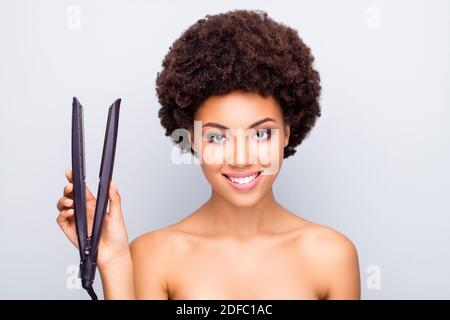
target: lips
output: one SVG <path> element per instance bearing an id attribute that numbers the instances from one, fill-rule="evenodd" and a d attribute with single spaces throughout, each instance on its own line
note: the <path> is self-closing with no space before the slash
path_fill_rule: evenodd
<path id="1" fill-rule="evenodd" d="M 257 174 L 259 175 L 262 171 L 263 170 L 258 171 L 254 171 L 242 173 L 223 173 L 221 174 L 228 178 L 237 178 L 235 179 L 249 177 L 254 175 Z"/>
<path id="2" fill-rule="evenodd" d="M 227 174 L 222 173 L 222 174 L 226 179 L 229 184 L 236 189 L 240 191 L 248 191 L 254 188 L 257 184 L 261 178 L 261 172 L 263 171 L 251 171 L 253 172 L 239 173 L 225 173 Z"/>

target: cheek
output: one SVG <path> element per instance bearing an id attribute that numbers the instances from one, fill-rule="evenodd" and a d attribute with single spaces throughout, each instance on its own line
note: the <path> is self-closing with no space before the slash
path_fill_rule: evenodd
<path id="1" fill-rule="evenodd" d="M 219 180 L 221 177 L 220 170 L 222 165 L 206 164 L 204 161 L 201 165 L 202 170 L 205 176 L 205 177 L 211 185 L 217 184 Z"/>
<path id="2" fill-rule="evenodd" d="M 202 149 L 202 162 L 208 165 L 211 165 L 215 167 L 221 167 L 217 165 L 219 165 L 224 163 L 227 152 L 229 152 L 227 149 L 227 144 L 217 144 L 219 145 L 211 144 L 204 144 L 204 146 Z"/>
<path id="3" fill-rule="evenodd" d="M 282 161 L 284 157 L 284 136 L 277 133 L 272 135 L 271 139 L 263 142 L 258 143 L 251 153 L 258 163 L 264 170 L 268 175 L 276 175 L 279 171 Z"/>

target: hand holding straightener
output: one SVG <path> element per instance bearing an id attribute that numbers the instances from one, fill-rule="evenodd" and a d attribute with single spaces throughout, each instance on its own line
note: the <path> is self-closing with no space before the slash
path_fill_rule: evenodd
<path id="1" fill-rule="evenodd" d="M 69 184 L 65 187 L 63 197 L 58 200 L 57 207 L 60 212 L 57 218 L 57 222 L 70 241 L 78 248 L 80 255 L 80 270 L 79 275 L 83 287 L 89 294 L 94 301 L 98 299 L 93 287 L 96 271 L 98 267 L 101 276 L 105 297 L 118 298 L 134 298 L 133 274 L 131 257 L 127 234 L 123 219 L 120 202 L 120 196 L 117 190 L 117 184 L 112 181 L 118 127 L 120 104 L 121 99 L 117 99 L 109 108 L 108 117 L 99 176 L 97 200 L 86 185 L 84 139 L 83 108 L 75 96 L 72 107 L 72 170 L 67 170 L 66 174 Z M 109 203 L 109 212 L 106 211 Z"/>
<path id="2" fill-rule="evenodd" d="M 129 246 L 128 237 L 122 215 L 120 194 L 115 190 L 116 182 L 112 181 L 109 190 L 109 209 L 104 218 L 103 226 L 99 246 L 99 252 L 97 260 L 97 264 L 100 272 L 106 268 L 117 258 L 129 254 Z M 72 243 L 78 250 L 78 244 L 77 233 L 75 223 L 73 201 L 73 195 L 72 170 L 69 169 L 64 173 L 69 183 L 64 187 L 63 196 L 58 200 L 57 207 L 60 212 L 57 218 L 57 222 L 64 233 Z M 86 198 L 87 214 L 88 230 L 92 230 L 93 221 L 95 210 L 96 200 L 90 189 L 86 186 Z"/>

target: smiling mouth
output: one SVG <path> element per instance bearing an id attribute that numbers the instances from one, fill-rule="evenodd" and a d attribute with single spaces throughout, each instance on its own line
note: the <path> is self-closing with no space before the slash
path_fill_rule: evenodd
<path id="1" fill-rule="evenodd" d="M 232 183 L 240 185 L 245 185 L 249 184 L 257 178 L 262 172 L 262 170 L 250 175 L 249 175 L 245 177 L 234 177 L 230 175 L 224 174 L 222 172 L 222 175 L 232 182 Z"/>

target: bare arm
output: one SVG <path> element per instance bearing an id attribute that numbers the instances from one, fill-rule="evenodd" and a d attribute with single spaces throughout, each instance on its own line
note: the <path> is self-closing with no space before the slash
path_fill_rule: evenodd
<path id="1" fill-rule="evenodd" d="M 306 254 L 306 258 L 310 266 L 311 274 L 317 286 L 317 292 L 320 299 L 356 300 L 360 299 L 360 276 L 358 255 L 355 245 L 344 235 L 333 229 L 328 227 L 319 226 L 314 228 L 305 239 L 303 243 L 303 249 Z"/>
<path id="2" fill-rule="evenodd" d="M 134 283 L 136 299 L 151 300 L 169 300 L 169 292 L 167 282 L 167 276 L 168 262 L 167 255 L 169 251 L 165 250 L 168 244 L 167 237 L 160 231 L 153 231 L 139 237 L 132 242 L 130 247 L 133 263 Z"/>
<path id="3" fill-rule="evenodd" d="M 99 268 L 99 271 L 103 288 L 104 298 L 106 300 L 114 300 L 118 299 L 123 300 L 136 300 L 133 277 L 133 268 L 131 254 L 129 253 L 123 256 L 115 258 L 115 260 L 111 261 L 109 265 Z"/>
<path id="4" fill-rule="evenodd" d="M 356 248 L 350 240 L 341 239 L 339 241 L 337 251 L 331 255 L 331 266 L 333 266 L 333 270 L 330 275 L 329 280 L 329 290 L 326 299 L 333 299 L 360 300 L 360 281 L 359 262 Z"/>

